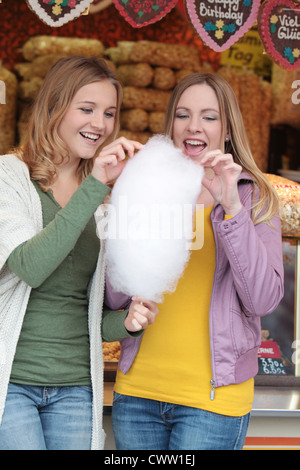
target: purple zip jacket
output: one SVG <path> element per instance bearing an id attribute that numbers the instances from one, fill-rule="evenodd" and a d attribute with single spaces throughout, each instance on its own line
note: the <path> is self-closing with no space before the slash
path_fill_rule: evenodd
<path id="1" fill-rule="evenodd" d="M 255 376 L 258 371 L 258 361 L 257 354 L 261 341 L 261 317 L 271 313 L 275 310 L 283 296 L 284 290 L 284 275 L 282 253 L 281 225 L 279 216 L 272 219 L 272 225 L 261 223 L 254 226 L 251 220 L 251 210 L 253 185 L 248 174 L 241 174 L 238 185 L 240 197 L 243 207 L 237 215 L 228 220 L 224 220 L 224 211 L 221 205 L 216 202 L 211 214 L 211 218 L 216 246 L 216 262 L 210 307 L 210 336 L 212 375 L 211 384 L 211 399 L 214 399 L 214 388 L 243 382 Z M 126 375 L 138 351 L 142 336 L 125 338 L 121 342 L 121 355 L 118 368 Z M 112 309 L 127 308 L 130 303 L 130 298 L 124 294 L 115 292 L 107 279 L 105 304 Z"/>

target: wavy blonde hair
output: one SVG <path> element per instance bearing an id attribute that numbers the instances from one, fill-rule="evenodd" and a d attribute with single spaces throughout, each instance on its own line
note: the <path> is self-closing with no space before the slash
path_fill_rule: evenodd
<path id="1" fill-rule="evenodd" d="M 222 126 L 222 141 L 225 142 L 225 133 L 229 135 L 229 141 L 225 143 L 223 151 L 232 154 L 234 161 L 242 166 L 243 170 L 251 176 L 259 191 L 259 198 L 253 202 L 252 213 L 252 219 L 255 224 L 269 221 L 279 212 L 279 199 L 276 193 L 256 164 L 252 155 L 245 129 L 242 116 L 236 96 L 230 85 L 220 76 L 216 74 L 199 72 L 185 77 L 180 81 L 173 91 L 166 111 L 165 132 L 172 139 L 175 114 L 179 99 L 184 91 L 191 86 L 195 85 L 204 84 L 210 86 L 214 91 L 217 97 L 219 103 Z"/>
<path id="2" fill-rule="evenodd" d="M 119 114 L 122 98 L 122 87 L 103 59 L 77 56 L 70 56 L 58 60 L 50 69 L 45 79 L 33 106 L 32 111 L 23 145 L 16 152 L 19 158 L 27 164 L 32 179 L 37 181 L 42 190 L 47 192 L 56 177 L 56 167 L 68 158 L 68 149 L 58 133 L 59 126 L 74 96 L 81 87 L 97 81 L 107 80 L 114 85 L 117 92 L 117 110 L 113 133 L 110 136 L 96 152 L 95 157 L 91 160 L 82 159 L 78 168 L 78 177 L 80 182 L 91 172 L 94 159 L 102 147 L 116 138 L 119 128 Z"/>

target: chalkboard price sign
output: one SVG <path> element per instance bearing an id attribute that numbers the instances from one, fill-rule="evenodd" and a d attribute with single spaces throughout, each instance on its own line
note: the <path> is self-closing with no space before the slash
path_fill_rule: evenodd
<path id="1" fill-rule="evenodd" d="M 266 374 L 281 375 L 285 375 L 286 373 L 284 365 L 282 359 L 264 358 L 259 358 L 259 374 Z"/>
<path id="2" fill-rule="evenodd" d="M 280 350 L 277 343 L 273 341 L 265 341 L 267 342 L 262 342 L 258 352 L 259 375 L 260 374 L 286 375 L 286 371 L 281 357 Z"/>

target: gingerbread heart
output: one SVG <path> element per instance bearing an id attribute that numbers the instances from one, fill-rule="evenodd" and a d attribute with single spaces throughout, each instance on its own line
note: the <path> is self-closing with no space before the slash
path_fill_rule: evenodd
<path id="1" fill-rule="evenodd" d="M 203 42 L 216 52 L 224 51 L 237 41 L 250 29 L 257 17 L 260 4 L 260 0 L 186 0 L 186 9 L 191 22 Z"/>
<path id="2" fill-rule="evenodd" d="M 289 0 L 272 0 L 264 3 L 260 9 L 258 19 L 258 30 L 266 52 L 271 56 L 276 63 L 288 70 L 292 70 L 300 67 L 300 6 L 299 2 L 295 3 Z"/>
<path id="3" fill-rule="evenodd" d="M 171 10 L 176 4 L 178 0 L 112 0 L 115 6 L 118 10 L 120 14 L 124 17 L 126 21 L 130 23 L 132 27 L 139 28 L 154 23 L 162 18 L 171 11 Z"/>
<path id="4" fill-rule="evenodd" d="M 89 7 L 93 0 L 27 0 L 27 3 L 30 8 L 43 22 L 52 27 L 59 27 L 66 23 L 73 20 L 78 17 Z"/>

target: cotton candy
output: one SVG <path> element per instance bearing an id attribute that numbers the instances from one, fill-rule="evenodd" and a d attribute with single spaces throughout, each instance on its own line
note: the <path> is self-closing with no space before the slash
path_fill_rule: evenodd
<path id="1" fill-rule="evenodd" d="M 113 187 L 110 200 L 103 210 L 99 231 L 105 240 L 105 256 L 108 277 L 114 290 L 131 296 L 136 295 L 148 300 L 162 302 L 164 294 L 173 292 L 185 268 L 190 256 L 189 243 L 193 237 L 193 219 L 197 198 L 200 193 L 203 169 L 182 153 L 167 136 L 157 135 L 149 140 L 139 152 L 129 161 Z"/>

